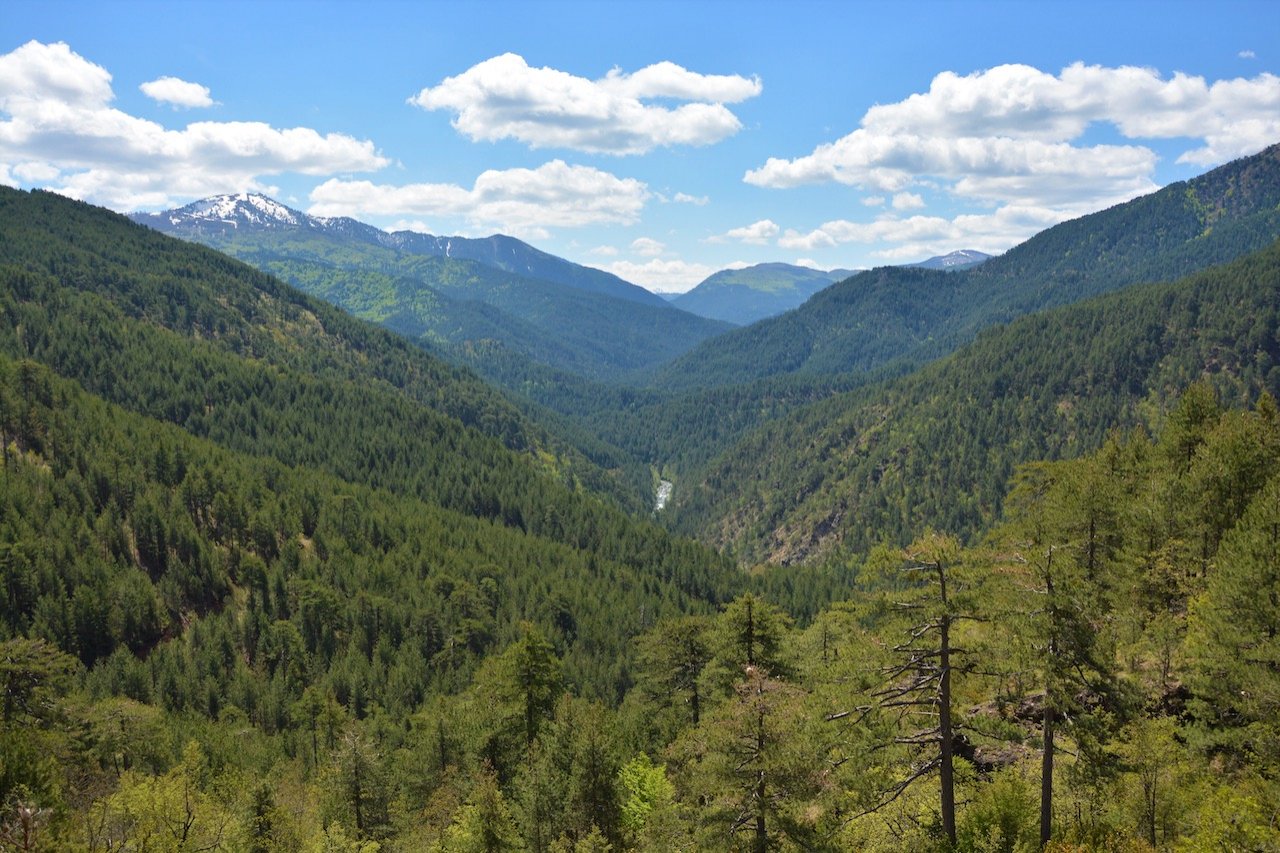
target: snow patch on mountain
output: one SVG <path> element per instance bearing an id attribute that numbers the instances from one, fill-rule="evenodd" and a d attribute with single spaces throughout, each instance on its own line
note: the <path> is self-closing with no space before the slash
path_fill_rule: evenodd
<path id="1" fill-rule="evenodd" d="M 246 192 L 214 196 L 162 213 L 132 213 L 132 220 L 182 238 L 216 242 L 232 235 L 259 231 L 280 232 L 296 231 L 363 242 L 413 254 L 469 260 L 510 272 L 652 305 L 667 307 L 666 300 L 604 271 L 582 266 L 549 254 L 512 237 L 497 235 L 478 239 L 435 236 L 412 231 L 389 232 L 348 217 L 318 217 L 303 213 L 258 193 Z"/>
<path id="2" fill-rule="evenodd" d="M 925 261 L 908 265 L 918 267 L 943 270 L 965 268 L 980 264 L 991 258 L 989 254 L 975 250 L 956 250 L 945 255 L 935 256 Z"/>
<path id="3" fill-rule="evenodd" d="M 199 219 L 238 224 L 242 223 L 270 227 L 274 225 L 298 226 L 303 215 L 263 195 L 255 193 L 238 193 L 215 196 L 192 203 L 170 214 L 170 221 L 177 224 L 183 220 Z"/>

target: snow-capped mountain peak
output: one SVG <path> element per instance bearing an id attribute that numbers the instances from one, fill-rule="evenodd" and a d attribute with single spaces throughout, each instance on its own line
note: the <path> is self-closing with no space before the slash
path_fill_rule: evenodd
<path id="1" fill-rule="evenodd" d="M 289 207 L 260 193 L 241 192 L 214 196 L 193 202 L 182 207 L 158 213 L 137 213 L 130 215 L 135 221 L 171 233 L 191 235 L 223 235 L 248 231 L 278 231 L 299 230 L 345 234 L 378 243 L 385 235 L 379 229 L 344 217 L 315 217 Z"/>
<path id="2" fill-rule="evenodd" d="M 249 224 L 262 227 L 283 226 L 298 226 L 305 216 L 261 194 L 244 192 L 215 196 L 197 201 L 168 213 L 171 223 L 176 225 L 188 220 L 204 220 L 232 225 Z"/>

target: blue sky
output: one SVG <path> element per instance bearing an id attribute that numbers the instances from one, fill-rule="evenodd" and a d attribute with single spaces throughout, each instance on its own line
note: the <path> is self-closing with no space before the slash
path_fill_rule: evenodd
<path id="1" fill-rule="evenodd" d="M 260 190 L 302 210 L 441 234 L 511 233 L 549 251 L 661 291 L 685 290 L 721 267 L 771 261 L 849 268 L 915 261 L 959 247 L 1000 252 L 1055 222 L 1106 207 L 1280 141 L 1280 4 L 1273 2 L 730 2 L 390 3 L 216 2 L 75 2 L 8 0 L 0 17 L 0 183 L 49 188 L 119 210 L 162 209 L 221 192 Z"/>

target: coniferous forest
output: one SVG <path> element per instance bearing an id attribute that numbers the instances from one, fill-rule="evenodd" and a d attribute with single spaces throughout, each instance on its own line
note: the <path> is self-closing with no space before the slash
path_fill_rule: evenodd
<path id="1" fill-rule="evenodd" d="M 513 352 L 522 327 L 499 311 L 569 298 L 547 283 L 525 292 L 495 268 L 365 250 L 301 258 L 236 237 L 245 262 L 50 192 L 0 192 L 0 850 L 113 851 L 848 851 L 1280 851 L 1280 188 L 1275 147 L 1188 183 L 1057 227 L 970 271 L 877 269 L 832 285 L 800 309 L 721 336 L 718 324 L 685 321 L 704 373 L 643 363 L 619 332 L 591 365 L 591 326 L 635 329 L 667 309 L 639 304 L 634 315 L 595 314 L 568 339 L 544 328 Z M 483 283 L 487 298 L 440 314 L 464 273 Z M 357 319 L 322 299 L 360 306 L 385 327 Z M 674 479 L 673 504 L 654 510 L 655 487 Z M 360 256 L 383 264 L 361 292 Z M 393 290 L 416 314 L 385 310 Z M 449 325 L 476 315 L 479 333 Z"/>

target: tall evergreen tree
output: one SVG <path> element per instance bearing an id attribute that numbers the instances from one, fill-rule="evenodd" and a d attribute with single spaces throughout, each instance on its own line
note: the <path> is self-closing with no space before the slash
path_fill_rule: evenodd
<path id="1" fill-rule="evenodd" d="M 1252 501 L 1237 526 L 1224 538 L 1205 592 L 1196 602 L 1192 615 L 1189 644 L 1193 654 L 1193 686 L 1197 700 L 1198 715 L 1208 723 L 1213 734 L 1241 758 L 1256 760 L 1273 772 L 1280 769 L 1280 476 L 1273 477 Z"/>

